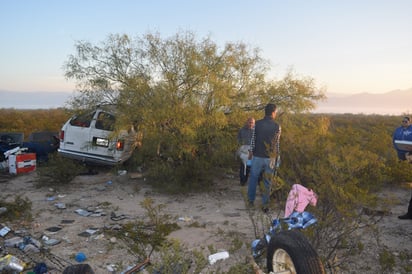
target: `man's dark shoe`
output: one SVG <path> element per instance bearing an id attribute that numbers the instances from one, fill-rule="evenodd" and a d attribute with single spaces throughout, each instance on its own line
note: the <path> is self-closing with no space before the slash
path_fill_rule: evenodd
<path id="1" fill-rule="evenodd" d="M 406 213 L 408 214 L 405 214 L 397 217 L 400 219 L 412 219 L 412 214 Z"/>

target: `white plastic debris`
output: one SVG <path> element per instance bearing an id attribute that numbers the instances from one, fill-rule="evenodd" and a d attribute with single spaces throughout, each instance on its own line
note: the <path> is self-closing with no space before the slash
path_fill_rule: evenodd
<path id="1" fill-rule="evenodd" d="M 210 264 L 211 265 L 212 265 L 218 261 L 219 260 L 223 260 L 229 258 L 229 253 L 226 251 L 221 251 L 223 252 L 219 252 L 214 254 L 209 255 L 208 259 Z"/>
<path id="2" fill-rule="evenodd" d="M 5 226 L 1 229 L 0 230 L 0 236 L 3 237 L 7 235 L 7 233 L 11 231 L 11 229 L 9 227 Z"/>

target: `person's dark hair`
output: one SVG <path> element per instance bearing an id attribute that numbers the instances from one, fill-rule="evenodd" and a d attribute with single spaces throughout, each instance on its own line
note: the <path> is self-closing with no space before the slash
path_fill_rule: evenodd
<path id="1" fill-rule="evenodd" d="M 410 117 L 408 116 L 404 116 L 403 119 L 408 121 L 409 123 L 410 121 Z"/>
<path id="2" fill-rule="evenodd" d="M 265 110 L 265 115 L 268 116 L 272 114 L 276 109 L 276 105 L 271 103 L 270 103 L 266 105 Z"/>

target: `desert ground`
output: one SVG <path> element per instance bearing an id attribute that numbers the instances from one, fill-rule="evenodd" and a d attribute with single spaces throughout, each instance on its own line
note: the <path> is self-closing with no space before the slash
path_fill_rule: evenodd
<path id="1" fill-rule="evenodd" d="M 107 231 L 119 229 L 126 223 L 144 218 L 145 211 L 140 203 L 146 198 L 151 198 L 158 205 L 164 205 L 163 211 L 171 216 L 180 228 L 168 236 L 177 239 L 190 250 L 198 250 L 203 253 L 206 260 L 212 252 L 229 251 L 229 258 L 218 261 L 214 265 L 207 264 L 200 273 L 225 273 L 230 266 L 247 262 L 251 255 L 250 244 L 256 237 L 250 213 L 246 208 L 244 200 L 245 187 L 240 186 L 236 174 L 222 174 L 212 192 L 175 195 L 168 195 L 155 192 L 142 174 L 116 174 L 104 170 L 95 175 L 78 175 L 70 184 L 56 188 L 50 187 L 36 187 L 36 172 L 14 176 L 3 173 L 0 181 L 1 199 L 12 201 L 16 195 L 28 198 L 32 203 L 32 223 L 25 223 L 9 221 L 4 223 L 0 216 L 0 225 L 9 227 L 11 231 L 0 239 L 2 256 L 9 253 L 27 262 L 45 262 L 50 273 L 62 273 L 66 267 L 77 264 L 75 257 L 80 251 L 87 257 L 83 263 L 89 264 L 95 273 L 121 273 L 127 269 L 140 263 L 144 258 L 139 258 L 128 250 L 128 245 L 120 239 L 109 235 Z M 407 253 L 408 261 L 398 262 L 389 273 L 407 273 L 404 264 L 412 265 L 412 220 L 398 220 L 397 216 L 405 212 L 412 190 L 404 187 L 386 189 L 382 195 L 392 198 L 393 204 L 379 223 L 380 236 L 378 243 L 375 236 L 364 235 L 365 247 L 362 255 L 354 257 L 350 271 L 344 271 L 340 273 L 381 273 L 377 251 L 379 246 L 385 246 L 394 256 Z M 12 247 L 4 247 L 4 241 L 20 234 L 28 235 L 40 241 L 47 250 L 47 257 L 42 253 L 24 252 Z M 280 202 L 279 207 L 271 212 L 271 216 L 282 215 L 284 203 Z M 234 238 L 241 239 L 242 245 L 234 248 Z M 27 268 L 25 274 L 32 269 Z M 49 242 L 45 240 L 58 240 Z"/>

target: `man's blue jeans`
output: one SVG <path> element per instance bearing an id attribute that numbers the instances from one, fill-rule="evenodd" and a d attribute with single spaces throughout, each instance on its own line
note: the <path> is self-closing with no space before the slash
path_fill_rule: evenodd
<path id="1" fill-rule="evenodd" d="M 274 170 L 270 168 L 270 163 L 271 159 L 269 158 L 253 157 L 252 162 L 249 180 L 248 189 L 248 199 L 249 203 L 254 203 L 256 195 L 256 189 L 259 182 L 259 176 L 262 171 L 264 172 L 263 177 L 264 184 L 264 188 L 262 196 L 262 206 L 264 207 L 268 206 L 269 202 L 270 190 L 271 182 L 270 180 L 271 176 L 274 172 Z"/>

